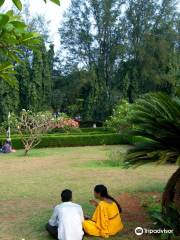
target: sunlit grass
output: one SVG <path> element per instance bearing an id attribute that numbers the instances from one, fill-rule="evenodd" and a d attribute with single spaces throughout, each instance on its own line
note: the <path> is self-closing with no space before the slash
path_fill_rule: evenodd
<path id="1" fill-rule="evenodd" d="M 74 200 L 82 205 L 86 214 L 91 214 L 93 209 L 89 204 L 88 200 L 92 198 L 93 190 L 94 185 L 102 183 L 108 186 L 112 195 L 116 196 L 122 193 L 127 192 L 138 195 L 142 192 L 161 192 L 163 189 L 167 180 L 173 171 L 175 171 L 175 166 L 161 166 L 149 165 L 140 167 L 136 169 L 123 169 L 121 166 L 117 167 L 102 163 L 107 160 L 112 151 L 120 151 L 125 152 L 129 146 L 99 146 L 97 147 L 88 147 L 41 149 L 32 150 L 27 158 L 23 156 L 23 151 L 18 151 L 14 154 L 0 155 L 0 239 L 6 240 L 20 240 L 23 238 L 26 240 L 46 240 L 50 239 L 43 227 L 48 220 L 54 206 L 59 203 L 59 196 L 61 191 L 65 188 L 69 188 L 73 190 L 74 196 Z M 121 233 L 120 235 L 109 239 L 116 240 L 120 239 L 125 240 L 134 239 L 134 233 Z M 126 223 L 127 228 L 129 223 Z"/>

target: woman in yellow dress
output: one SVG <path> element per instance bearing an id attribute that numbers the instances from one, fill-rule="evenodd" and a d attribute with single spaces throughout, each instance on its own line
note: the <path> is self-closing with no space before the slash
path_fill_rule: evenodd
<path id="1" fill-rule="evenodd" d="M 96 209 L 93 215 L 92 219 L 86 219 L 83 224 L 83 227 L 86 234 L 93 236 L 97 236 L 107 238 L 110 236 L 114 235 L 121 231 L 123 229 L 123 225 L 122 223 L 120 214 L 122 210 L 118 202 L 108 194 L 107 188 L 103 185 L 97 185 L 94 190 L 94 195 L 96 199 L 100 200 L 98 204 L 98 202 L 94 200 L 90 200 L 90 203 L 95 206 L 96 206 Z"/>

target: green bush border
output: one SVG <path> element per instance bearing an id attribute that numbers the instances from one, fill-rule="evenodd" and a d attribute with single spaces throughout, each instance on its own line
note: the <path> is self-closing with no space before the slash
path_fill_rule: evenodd
<path id="1" fill-rule="evenodd" d="M 61 134 L 58 135 L 56 134 L 43 135 L 41 143 L 36 147 L 39 148 L 44 148 L 51 147 L 49 148 L 58 147 L 81 146 L 86 146 L 107 145 L 128 144 L 130 143 L 128 137 L 121 135 L 117 133 L 108 133 L 104 134 L 99 134 L 88 135 L 82 134 L 77 135 Z M 18 149 L 22 149 L 23 147 L 21 141 L 17 136 L 15 137 L 12 136 L 12 140 L 13 148 Z M 0 142 L 2 142 L 6 139 L 0 137 Z"/>

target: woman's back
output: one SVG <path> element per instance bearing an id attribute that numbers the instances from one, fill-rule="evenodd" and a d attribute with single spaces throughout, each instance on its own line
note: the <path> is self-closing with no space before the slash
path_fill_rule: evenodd
<path id="1" fill-rule="evenodd" d="M 84 226 L 86 232 L 90 235 L 106 237 L 117 234 L 119 232 L 123 229 L 123 225 L 121 220 L 121 216 L 120 215 L 119 210 L 115 202 L 100 201 L 93 215 L 92 220 L 93 221 L 85 221 Z"/>

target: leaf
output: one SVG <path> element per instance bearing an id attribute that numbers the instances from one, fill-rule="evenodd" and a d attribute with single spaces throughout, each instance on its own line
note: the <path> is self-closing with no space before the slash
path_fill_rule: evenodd
<path id="1" fill-rule="evenodd" d="M 22 9 L 22 4 L 20 0 L 12 0 L 12 1 L 15 5 L 21 12 Z"/>
<path id="2" fill-rule="evenodd" d="M 9 20 L 9 16 L 6 14 L 0 14 L 0 27 L 3 27 Z"/>
<path id="3" fill-rule="evenodd" d="M 6 12 L 6 15 L 10 16 L 8 17 L 13 17 L 13 10 L 10 10 Z"/>
<path id="4" fill-rule="evenodd" d="M 19 28 L 26 28 L 26 24 L 24 22 L 20 21 L 10 21 L 10 22 L 14 27 Z"/>
<path id="5" fill-rule="evenodd" d="M 60 0 L 49 0 L 52 2 L 58 5 L 60 5 Z M 44 0 L 45 3 L 47 3 L 47 0 Z"/>
<path id="6" fill-rule="evenodd" d="M 60 0 L 52 0 L 50 1 L 60 6 Z"/>
<path id="7" fill-rule="evenodd" d="M 14 67 L 11 63 L 7 62 L 6 62 L 2 64 L 0 64 L 0 77 L 10 85 L 13 86 L 15 86 L 15 88 L 17 84 L 16 79 L 14 75 L 16 72 L 14 71 Z"/>
<path id="8" fill-rule="evenodd" d="M 5 0 L 0 0 L 0 7 L 4 4 Z"/>
<path id="9" fill-rule="evenodd" d="M 17 81 L 16 77 L 11 74 L 7 73 L 4 74 L 0 73 L 0 77 L 11 86 L 14 87 L 16 88 L 14 89 L 18 89 L 17 82 Z"/>
<path id="10" fill-rule="evenodd" d="M 11 59 L 16 62 L 20 62 L 20 60 L 18 56 L 15 56 L 17 55 L 12 52 L 9 52 L 8 55 L 9 59 Z"/>
<path id="11" fill-rule="evenodd" d="M 6 63 L 0 64 L 0 72 L 2 72 L 6 70 L 14 68 L 12 67 L 14 66 L 10 63 L 8 62 L 4 62 Z"/>
<path id="12" fill-rule="evenodd" d="M 38 38 L 40 35 L 37 33 L 29 33 L 27 34 L 22 38 L 20 42 L 23 43 L 21 42 L 26 42 L 33 39 Z"/>
<path id="13" fill-rule="evenodd" d="M 11 32 L 14 28 L 15 27 L 11 24 L 9 23 L 7 25 L 6 23 L 5 29 L 8 31 L 6 32 Z"/>

